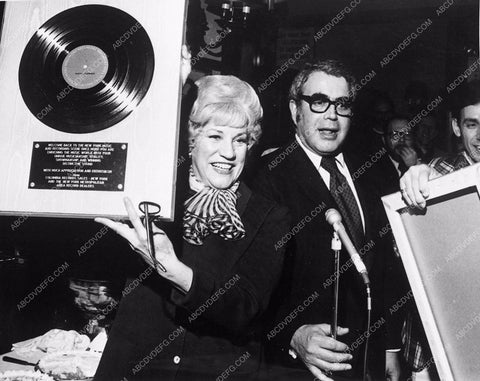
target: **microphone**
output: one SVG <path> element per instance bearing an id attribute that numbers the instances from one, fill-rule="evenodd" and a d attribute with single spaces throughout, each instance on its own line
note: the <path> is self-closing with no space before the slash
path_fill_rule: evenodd
<path id="1" fill-rule="evenodd" d="M 352 261 L 355 267 L 361 276 L 365 284 L 365 285 L 369 286 L 370 283 L 367 270 L 360 256 L 354 246 L 348 235 L 342 222 L 342 218 L 339 212 L 336 209 L 332 208 L 327 210 L 325 214 L 326 220 L 332 226 L 334 230 L 338 235 L 344 246 L 349 254 Z"/>

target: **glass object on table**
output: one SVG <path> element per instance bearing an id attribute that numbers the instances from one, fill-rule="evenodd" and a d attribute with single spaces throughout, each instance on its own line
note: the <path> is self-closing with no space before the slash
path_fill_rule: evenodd
<path id="1" fill-rule="evenodd" d="M 83 328 L 83 333 L 87 334 L 92 339 L 104 328 L 108 331 L 119 301 L 119 297 L 115 296 L 113 290 L 113 282 L 105 280 L 96 280 L 72 278 L 69 281 L 69 288 L 74 292 L 75 296 L 74 304 L 83 312 L 83 315 L 88 321 Z"/>

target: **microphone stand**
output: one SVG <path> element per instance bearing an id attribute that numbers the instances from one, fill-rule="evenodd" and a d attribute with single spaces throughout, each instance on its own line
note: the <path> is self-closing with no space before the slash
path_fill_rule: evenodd
<path id="1" fill-rule="evenodd" d="M 366 288 L 367 298 L 367 333 L 365 343 L 363 375 L 363 381 L 367 381 L 367 366 L 368 348 L 370 332 L 371 308 L 371 295 L 370 282 L 367 270 L 364 264 L 347 234 L 341 222 L 341 215 L 336 209 L 330 208 L 325 214 L 327 222 L 333 226 L 334 232 L 332 239 L 331 247 L 335 254 L 335 280 L 334 303 L 332 320 L 330 336 L 336 340 L 337 334 L 338 300 L 339 278 L 340 274 L 339 269 L 339 253 L 341 249 L 341 240 L 338 238 L 341 237 L 346 249 L 350 256 L 352 262 L 361 276 Z M 328 372 L 327 375 L 332 373 Z"/>
<path id="2" fill-rule="evenodd" d="M 337 233 L 334 230 L 333 233 L 331 243 L 331 249 L 333 250 L 334 254 L 335 261 L 334 266 L 334 300 L 332 312 L 332 317 L 330 335 L 335 341 L 337 337 L 338 317 L 338 300 L 339 288 L 340 266 L 340 252 L 342 248 L 342 244 Z M 324 373 L 328 376 L 332 376 L 332 371 L 327 371 Z"/>
<path id="3" fill-rule="evenodd" d="M 342 246 L 342 244 L 336 232 L 334 230 L 331 243 L 331 248 L 334 252 L 335 259 L 334 280 L 334 301 L 333 305 L 332 318 L 331 331 L 330 336 L 336 340 L 337 336 L 338 318 L 338 300 L 339 288 L 340 266 L 340 253 Z"/>

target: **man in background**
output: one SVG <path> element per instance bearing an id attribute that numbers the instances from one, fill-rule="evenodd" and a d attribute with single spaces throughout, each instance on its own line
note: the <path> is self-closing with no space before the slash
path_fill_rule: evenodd
<path id="1" fill-rule="evenodd" d="M 473 81 L 457 90 L 452 106 L 452 128 L 454 135 L 461 139 L 463 148 L 460 152 L 440 157 L 434 159 L 427 165 L 420 165 L 412 167 L 400 180 L 400 185 L 404 199 L 408 204 L 424 208 L 429 194 L 428 189 L 428 180 L 444 175 L 476 163 L 480 162 L 480 81 Z"/>
<path id="2" fill-rule="evenodd" d="M 397 192 L 399 189 L 399 179 L 408 169 L 408 168 L 421 162 L 418 153 L 418 148 L 415 143 L 414 134 L 408 125 L 409 121 L 408 117 L 396 113 L 385 125 L 383 137 L 383 143 L 388 153 L 383 157 L 379 164 L 379 169 L 382 174 L 380 181 L 380 194 L 384 195 Z"/>
<path id="3" fill-rule="evenodd" d="M 413 131 L 408 127 L 409 119 L 400 115 L 396 115 L 387 124 L 384 138 L 384 142 L 388 152 L 390 159 L 394 165 L 399 177 L 405 173 L 409 167 L 419 164 L 420 160 L 415 142 Z"/>

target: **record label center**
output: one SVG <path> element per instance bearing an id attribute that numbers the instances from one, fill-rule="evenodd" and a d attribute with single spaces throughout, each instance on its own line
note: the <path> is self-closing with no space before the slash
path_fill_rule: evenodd
<path id="1" fill-rule="evenodd" d="M 65 80 L 70 86 L 76 89 L 89 89 L 95 87 L 104 80 L 108 70 L 108 57 L 100 48 L 90 45 L 84 45 L 76 48 L 69 53 L 62 64 L 62 73 Z"/>

